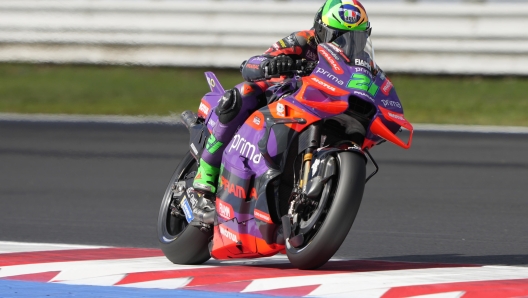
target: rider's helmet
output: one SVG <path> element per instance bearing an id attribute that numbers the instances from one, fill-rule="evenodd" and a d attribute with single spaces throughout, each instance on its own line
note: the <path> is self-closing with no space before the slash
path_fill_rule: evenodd
<path id="1" fill-rule="evenodd" d="M 349 31 L 366 31 L 370 36 L 371 26 L 366 11 L 360 2 L 356 0 L 327 0 L 318 11 L 314 20 L 315 38 L 317 43 L 330 43 L 343 34 Z"/>

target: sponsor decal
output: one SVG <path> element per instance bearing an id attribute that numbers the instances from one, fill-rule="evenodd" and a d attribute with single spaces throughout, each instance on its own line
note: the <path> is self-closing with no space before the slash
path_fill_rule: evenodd
<path id="1" fill-rule="evenodd" d="M 321 74 L 326 76 L 329 80 L 334 82 L 340 85 L 344 85 L 344 81 L 341 80 L 336 76 L 332 73 L 320 67 L 317 67 L 316 72 L 316 74 Z"/>
<path id="2" fill-rule="evenodd" d="M 381 88 L 382 93 L 388 96 L 393 87 L 393 85 L 391 81 L 387 79 L 386 79 L 382 85 Z"/>
<path id="3" fill-rule="evenodd" d="M 287 47 L 286 42 L 285 44 L 284 40 L 280 40 L 279 42 L 280 44 L 283 48 Z"/>
<path id="4" fill-rule="evenodd" d="M 209 114 L 210 108 L 205 101 L 202 101 L 199 106 L 199 113 L 200 115 L 205 117 L 206 116 Z"/>
<path id="5" fill-rule="evenodd" d="M 336 91 L 336 87 L 332 86 L 325 82 L 324 81 L 312 76 L 311 79 L 313 81 L 319 85 L 327 89 L 335 92 Z"/>
<path id="6" fill-rule="evenodd" d="M 365 97 L 374 102 L 374 99 L 368 94 L 364 92 L 358 91 L 354 91 L 353 93 L 357 95 L 359 95 Z"/>
<path id="7" fill-rule="evenodd" d="M 235 151 L 239 152 L 241 156 L 245 157 L 252 161 L 253 163 L 258 164 L 260 163 L 262 155 L 259 153 L 255 145 L 252 144 L 238 134 L 236 134 L 233 138 L 231 145 L 228 151 L 229 152 L 234 149 Z"/>
<path id="8" fill-rule="evenodd" d="M 258 210 L 256 209 L 254 209 L 254 214 L 255 218 L 256 218 L 263 221 L 268 223 L 272 223 L 272 221 L 269 214 L 266 213 Z"/>
<path id="9" fill-rule="evenodd" d="M 406 121 L 404 117 L 402 115 L 390 112 L 386 113 L 389 114 L 387 115 L 395 119 L 403 121 Z"/>
<path id="10" fill-rule="evenodd" d="M 186 198 L 183 198 L 180 203 L 180 206 L 184 212 L 187 222 L 189 223 L 194 219 L 194 215 L 190 205 L 189 204 Z"/>
<path id="11" fill-rule="evenodd" d="M 359 151 L 362 152 L 361 146 L 360 148 L 357 144 L 353 144 L 353 146 L 347 148 L 347 150 Z"/>
<path id="12" fill-rule="evenodd" d="M 206 77 L 207 80 L 210 87 L 213 88 L 216 86 L 216 83 L 214 79 L 209 77 Z"/>
<path id="13" fill-rule="evenodd" d="M 392 107 L 397 107 L 401 109 L 402 107 L 400 103 L 396 101 L 388 100 L 381 100 L 381 101 L 385 107 L 389 106 Z"/>
<path id="14" fill-rule="evenodd" d="M 321 44 L 321 48 L 322 47 L 326 50 L 327 50 L 328 53 L 332 55 L 332 56 L 335 60 L 340 61 L 340 59 L 336 53 L 334 53 L 334 51 L 330 48 L 326 45 L 328 44 Z"/>
<path id="15" fill-rule="evenodd" d="M 261 120 L 259 116 L 254 116 L 253 121 L 254 124 L 258 126 L 260 125 L 262 120 Z"/>
<path id="16" fill-rule="evenodd" d="M 369 70 L 371 70 L 371 67 L 369 63 L 361 59 L 355 59 L 355 65 L 364 67 L 368 69 Z"/>
<path id="17" fill-rule="evenodd" d="M 264 125 L 264 117 L 262 113 L 258 111 L 255 111 L 245 122 L 245 124 L 249 125 L 252 128 L 256 130 L 260 130 L 263 129 Z"/>
<path id="18" fill-rule="evenodd" d="M 321 47 L 320 48 L 319 46 L 318 51 L 329 64 L 332 68 L 337 74 L 342 74 L 344 73 L 343 69 L 339 66 L 336 60 L 334 59 L 333 58 L 329 52 L 325 50 Z"/>
<path id="19" fill-rule="evenodd" d="M 289 36 L 285 38 L 285 40 L 288 44 L 288 45 L 292 46 L 295 45 L 295 41 L 293 37 L 291 36 Z"/>
<path id="20" fill-rule="evenodd" d="M 220 234 L 224 237 L 230 240 L 235 243 L 238 243 L 237 237 L 234 233 L 230 231 L 226 228 L 221 225 L 219 227 Z"/>
<path id="21" fill-rule="evenodd" d="M 306 57 L 311 60 L 317 60 L 317 55 L 313 52 L 310 50 L 309 49 L 306 53 Z"/>
<path id="22" fill-rule="evenodd" d="M 186 191 L 188 197 L 193 209 L 196 208 L 198 201 L 195 196 L 195 192 L 193 187 L 189 187 Z"/>
<path id="23" fill-rule="evenodd" d="M 197 155 L 198 155 L 199 152 L 195 146 L 194 143 L 190 143 L 192 144 L 190 146 L 193 151 L 194 154 Z"/>
<path id="24" fill-rule="evenodd" d="M 276 107 L 276 109 L 278 116 L 285 117 L 285 107 L 282 103 L 278 103 Z"/>
<path id="25" fill-rule="evenodd" d="M 234 211 L 231 205 L 217 198 L 216 200 L 216 204 L 217 214 L 221 217 L 227 220 L 229 220 L 233 218 L 234 216 Z"/>
<path id="26" fill-rule="evenodd" d="M 360 13 L 354 9 L 353 10 L 353 6 L 349 6 L 349 8 L 340 9 L 341 14 L 344 21 L 350 24 L 354 24 L 358 22 L 361 17 Z"/>
<path id="27" fill-rule="evenodd" d="M 221 183 L 223 188 L 230 194 L 232 194 L 239 198 L 245 199 L 246 195 L 245 190 L 244 188 L 240 186 L 230 182 L 229 180 L 224 177 L 221 177 Z"/>
<path id="28" fill-rule="evenodd" d="M 362 67 L 356 67 L 354 68 L 356 72 L 361 72 L 370 76 L 372 76 L 371 72 L 368 70 Z"/>
<path id="29" fill-rule="evenodd" d="M 260 69 L 260 65 L 254 64 L 246 64 L 245 67 L 252 69 Z"/>
<path id="30" fill-rule="evenodd" d="M 350 60 L 343 52 L 342 49 L 338 47 L 332 43 L 328 43 L 327 45 L 331 47 L 335 52 L 339 53 L 339 54 L 347 63 L 351 61 Z"/>
<path id="31" fill-rule="evenodd" d="M 329 46 L 336 52 L 341 53 L 342 51 L 342 49 L 332 43 L 327 43 L 329 44 L 324 44 Z"/>
<path id="32" fill-rule="evenodd" d="M 257 56 L 255 57 L 254 57 L 250 60 L 251 62 L 256 61 L 262 62 L 263 61 L 268 60 L 268 58 L 267 57 Z"/>

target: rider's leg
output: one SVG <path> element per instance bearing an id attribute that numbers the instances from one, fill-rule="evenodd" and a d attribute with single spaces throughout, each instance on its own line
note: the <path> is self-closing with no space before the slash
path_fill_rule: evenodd
<path id="1" fill-rule="evenodd" d="M 226 91 L 214 112 L 219 116 L 219 120 L 207 141 L 206 146 L 199 163 L 199 167 L 192 187 L 198 192 L 215 194 L 216 190 L 222 154 L 227 145 L 234 135 L 239 126 L 257 109 L 265 104 L 264 92 L 267 88 L 267 84 L 263 84 L 249 83 L 245 82 L 238 85 L 234 88 Z"/>

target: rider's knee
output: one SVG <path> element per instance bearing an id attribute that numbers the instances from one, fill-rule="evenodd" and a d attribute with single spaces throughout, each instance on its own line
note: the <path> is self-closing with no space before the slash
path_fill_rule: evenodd
<path id="1" fill-rule="evenodd" d="M 220 100 L 215 112 L 219 118 L 219 120 L 222 124 L 226 124 L 233 120 L 238 114 L 241 110 L 242 106 L 242 97 L 240 92 L 236 87 L 225 92 L 223 96 Z"/>

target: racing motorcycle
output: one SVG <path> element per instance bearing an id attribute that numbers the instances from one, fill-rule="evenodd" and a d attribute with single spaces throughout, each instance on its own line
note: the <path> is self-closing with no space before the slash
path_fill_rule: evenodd
<path id="1" fill-rule="evenodd" d="M 190 132 L 189 151 L 177 166 L 163 197 L 159 213 L 157 229 L 161 249 L 169 260 L 177 264 L 202 264 L 211 257 L 218 259 L 257 258 L 284 253 L 295 267 L 302 269 L 315 269 L 326 263 L 339 248 L 350 230 L 360 206 L 366 182 L 377 173 L 379 168 L 368 150 L 386 140 L 406 149 L 411 146 L 413 127 L 403 116 L 403 109 L 392 82 L 375 63 L 370 39 L 363 32 L 351 31 L 341 36 L 332 43 L 319 44 L 317 50 L 319 62 L 297 60 L 295 69 L 283 82 L 268 89 L 268 104 L 255 112 L 241 125 L 223 153 L 216 197 L 208 198 L 195 195 L 192 185 L 197 169 L 197 164 L 207 140 L 219 118 L 213 111 L 225 91 L 212 71 L 205 73 L 211 91 L 202 98 L 197 113 L 187 111 L 182 114 L 182 120 Z M 395 135 L 403 128 L 410 132 L 407 142 Z M 367 176 L 366 164 L 370 159 L 375 169 Z"/>

